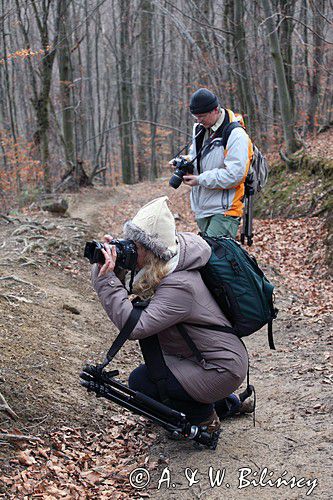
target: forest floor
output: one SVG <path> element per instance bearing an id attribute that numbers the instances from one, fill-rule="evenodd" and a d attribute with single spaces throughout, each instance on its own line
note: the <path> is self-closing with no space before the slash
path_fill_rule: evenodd
<path id="1" fill-rule="evenodd" d="M 86 361 L 100 362 L 118 332 L 107 318 L 90 284 L 88 263 L 82 256 L 85 241 L 92 238 L 99 239 L 107 232 L 119 237 L 123 222 L 135 214 L 138 208 L 154 197 L 167 193 L 179 230 L 197 230 L 189 206 L 189 190 L 184 186 L 175 191 L 168 187 L 166 178 L 155 182 L 109 189 L 95 187 L 69 197 L 69 216 L 61 217 L 31 209 L 9 218 L 0 217 L 0 279 L 1 367 L 0 390 L 18 416 L 15 422 L 0 412 L 0 432 L 14 434 L 19 439 L 0 437 L 1 498 L 83 499 L 132 498 L 185 499 L 196 498 L 261 499 L 332 498 L 333 483 L 330 462 L 332 453 L 331 400 L 333 376 L 330 352 L 332 343 L 331 328 L 332 281 L 324 264 L 324 220 L 319 218 L 255 220 L 255 243 L 250 250 L 258 259 L 268 276 L 276 285 L 276 298 L 279 314 L 274 326 L 276 351 L 269 351 L 265 329 L 245 340 L 250 354 L 251 383 L 255 385 L 257 396 L 256 426 L 250 415 L 222 422 L 222 431 L 216 451 L 194 449 L 193 444 L 169 441 L 163 430 L 113 404 L 88 394 L 79 384 L 79 371 Z M 117 355 L 114 367 L 119 368 L 121 380 L 126 381 L 128 374 L 141 361 L 137 342 L 128 342 Z M 272 483 L 280 477 L 289 482 L 277 488 Z M 221 485 L 213 482 L 217 474 L 226 475 Z M 29 435 L 37 440 L 24 440 L 21 435 Z M 139 490 L 149 476 L 149 485 Z M 141 476 L 134 470 L 144 468 Z"/>

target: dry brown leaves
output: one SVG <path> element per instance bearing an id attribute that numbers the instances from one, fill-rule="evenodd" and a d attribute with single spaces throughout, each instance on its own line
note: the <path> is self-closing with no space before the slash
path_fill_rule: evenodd
<path id="1" fill-rule="evenodd" d="M 311 157 L 321 159 L 327 159 L 325 160 L 333 159 L 333 131 L 332 127 L 327 130 L 320 133 L 316 133 L 316 135 L 308 135 L 304 144 L 305 148 L 304 149 L 305 154 Z M 271 148 L 270 151 L 265 152 L 265 155 L 269 161 L 270 164 L 281 161 L 281 159 L 278 151 L 281 147 L 285 152 L 285 144 L 280 145 L 275 148 Z"/>
<path id="2" fill-rule="evenodd" d="M 333 293 L 332 280 L 328 274 L 328 269 L 325 263 L 325 248 L 324 241 L 326 237 L 326 231 L 324 227 L 324 220 L 319 218 L 281 219 L 255 221 L 255 243 L 249 252 L 255 255 L 260 264 L 268 266 L 268 276 L 272 275 L 272 280 L 277 285 L 282 284 L 293 293 L 294 297 L 289 311 L 293 314 L 307 317 L 316 320 L 323 314 L 331 312 L 332 308 Z"/>
<path id="3" fill-rule="evenodd" d="M 129 474 L 136 466 L 143 465 L 149 469 L 157 467 L 157 463 L 149 464 L 149 459 L 144 455 L 147 448 L 156 440 L 157 436 L 149 426 L 143 431 L 141 418 L 133 419 L 121 416 L 113 418 L 114 424 L 111 428 L 99 433 L 85 430 L 65 427 L 49 435 L 47 444 L 45 440 L 19 451 L 16 458 L 10 462 L 16 472 L 2 475 L 0 482 L 3 491 L 8 499 L 27 498 L 41 498 L 45 500 L 59 498 L 70 500 L 95 498 L 102 499 L 123 499 L 133 497 L 133 491 L 129 482 Z"/>
<path id="4" fill-rule="evenodd" d="M 331 128 L 326 131 L 318 134 L 313 140 L 308 140 L 306 151 L 308 155 L 318 158 L 333 159 L 333 143 L 332 139 L 333 135 L 333 130 Z"/>

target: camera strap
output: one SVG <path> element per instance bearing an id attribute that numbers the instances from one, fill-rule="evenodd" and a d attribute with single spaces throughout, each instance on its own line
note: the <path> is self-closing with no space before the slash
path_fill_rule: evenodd
<path id="1" fill-rule="evenodd" d="M 139 340 L 140 346 L 150 377 L 157 387 L 161 402 L 169 406 L 171 405 L 171 401 L 168 395 L 166 387 L 167 373 L 167 368 L 159 342 L 157 334 Z M 149 300 L 144 301 L 138 301 L 133 303 L 133 308 L 129 317 L 110 348 L 103 363 L 99 365 L 99 369 L 103 369 L 110 363 L 129 337 L 136 325 L 143 311 L 149 305 Z"/>
<path id="2" fill-rule="evenodd" d="M 135 276 L 135 266 L 130 269 L 131 275 L 129 283 L 129 290 L 127 290 L 129 294 L 132 294 L 133 292 L 133 284 Z"/>
<path id="3" fill-rule="evenodd" d="M 102 369 L 106 367 L 110 363 L 114 357 L 118 352 L 129 337 L 136 325 L 139 319 L 144 308 L 148 305 L 149 301 L 141 301 L 133 304 L 133 308 L 124 326 L 121 330 L 107 353 L 106 357 L 104 361 L 100 367 Z"/>

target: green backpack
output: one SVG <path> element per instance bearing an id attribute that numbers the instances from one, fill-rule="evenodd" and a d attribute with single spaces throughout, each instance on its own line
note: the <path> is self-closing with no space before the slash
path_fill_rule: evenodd
<path id="1" fill-rule="evenodd" d="M 255 258 L 249 254 L 238 242 L 230 238 L 224 237 L 215 238 L 201 235 L 212 248 L 212 254 L 207 264 L 200 270 L 203 280 L 224 313 L 231 323 L 233 331 L 239 338 L 250 335 L 260 329 L 267 324 L 269 345 L 271 349 L 275 349 L 272 330 L 272 322 L 277 316 L 278 310 L 274 306 L 274 288 L 258 265 Z"/>

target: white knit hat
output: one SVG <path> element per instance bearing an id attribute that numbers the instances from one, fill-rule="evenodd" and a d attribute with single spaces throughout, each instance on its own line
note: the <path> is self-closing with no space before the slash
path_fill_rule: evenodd
<path id="1" fill-rule="evenodd" d="M 126 239 L 131 239 L 140 243 L 151 251 L 157 256 L 163 260 L 168 261 L 177 254 L 178 248 L 175 221 L 173 216 L 167 204 L 168 197 L 164 196 L 153 200 L 148 203 L 141 208 L 131 221 L 126 222 L 124 226 L 124 235 Z"/>

